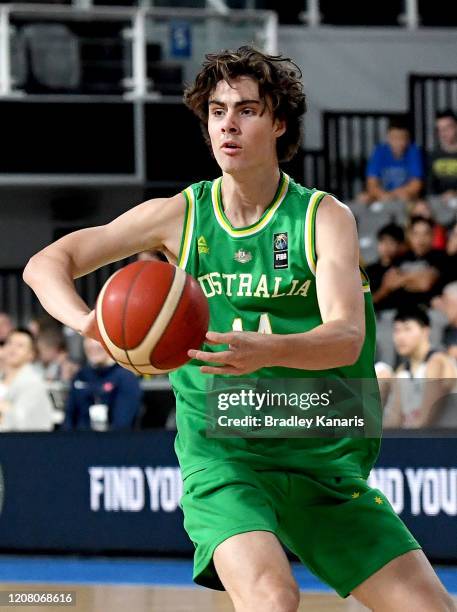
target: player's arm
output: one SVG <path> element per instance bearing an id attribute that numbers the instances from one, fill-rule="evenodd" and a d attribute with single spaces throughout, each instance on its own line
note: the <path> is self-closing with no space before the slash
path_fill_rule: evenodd
<path id="1" fill-rule="evenodd" d="M 207 339 L 213 344 L 229 344 L 228 350 L 217 352 L 190 350 L 189 357 L 216 364 L 202 366 L 201 371 L 210 374 L 218 373 L 239 375 L 256 371 L 262 367 L 279 366 L 308 370 L 323 370 L 354 364 L 358 358 L 364 339 L 365 331 L 364 302 L 358 260 L 359 254 L 355 220 L 348 208 L 330 196 L 326 196 L 319 206 L 316 222 L 316 245 L 317 255 L 316 282 L 318 299 L 323 323 L 310 331 L 296 334 L 262 334 L 255 332 L 230 332 L 226 333 L 208 332 Z"/>
<path id="2" fill-rule="evenodd" d="M 23 279 L 35 292 L 42 305 L 51 315 L 65 324 L 81 332 L 93 335 L 94 321 L 89 308 L 76 292 L 73 280 L 102 266 L 148 249 L 163 249 L 172 255 L 177 257 L 185 212 L 185 200 L 181 193 L 169 199 L 165 198 L 150 200 L 133 208 L 106 225 L 88 228 L 74 232 L 53 243 L 32 257 L 24 270 Z"/>
<path id="3" fill-rule="evenodd" d="M 365 329 L 364 301 L 359 266 L 359 248 L 355 221 L 352 214 L 347 207 L 330 196 L 326 196 L 319 206 L 316 221 L 316 250 L 317 254 L 316 281 L 317 294 L 322 321 L 321 325 L 308 332 L 283 336 L 278 336 L 276 356 L 274 365 L 312 370 L 324 370 L 353 364 L 357 361 L 364 341 Z"/>

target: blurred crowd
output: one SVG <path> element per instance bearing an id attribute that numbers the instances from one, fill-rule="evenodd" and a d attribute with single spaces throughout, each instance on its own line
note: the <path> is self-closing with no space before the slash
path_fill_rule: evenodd
<path id="1" fill-rule="evenodd" d="M 351 205 L 359 225 L 362 263 L 364 259 L 364 228 L 368 228 L 369 240 L 376 236 L 376 256 L 365 262 L 377 317 L 377 360 L 376 367 L 384 410 L 384 427 L 401 428 L 457 427 L 457 116 L 450 110 L 439 113 L 436 118 L 437 148 L 426 157 L 412 141 L 408 125 L 396 119 L 391 121 L 385 142 L 377 144 L 368 163 L 365 189 Z M 135 375 L 117 365 L 97 342 L 82 338 L 47 316 L 35 319 L 25 328 L 15 327 L 9 313 L 0 312 L 0 431 L 38 431 L 92 429 L 100 431 L 136 428 L 148 421 L 142 421 L 143 402 L 140 381 Z M 161 255 L 155 252 L 143 252 L 138 259 L 158 259 Z M 167 410 L 166 425 L 174 428 L 174 409 Z"/>
<path id="2" fill-rule="evenodd" d="M 27 327 L 15 327 L 9 314 L 0 312 L 0 431 L 52 431 L 56 429 L 71 430 L 91 429 L 100 431 L 130 429 L 135 427 L 140 416 L 142 405 L 142 392 L 137 377 L 114 362 L 99 343 L 91 339 L 83 339 L 48 316 L 32 320 Z"/>
<path id="3" fill-rule="evenodd" d="M 376 145 L 368 162 L 365 189 L 358 197 L 353 209 L 360 226 L 377 231 L 377 258 L 366 266 L 378 321 L 378 362 L 376 366 L 385 409 L 384 420 L 385 427 L 423 428 L 428 427 L 457 427 L 456 363 L 457 348 L 457 118 L 452 109 L 439 112 L 435 120 L 437 148 L 426 156 L 412 141 L 407 123 L 395 118 L 390 122 L 385 142 Z M 381 219 L 388 222 L 379 226 Z"/>

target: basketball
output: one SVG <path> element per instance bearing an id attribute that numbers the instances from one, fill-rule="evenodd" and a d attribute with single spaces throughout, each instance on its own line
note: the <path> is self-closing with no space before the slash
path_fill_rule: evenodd
<path id="1" fill-rule="evenodd" d="M 98 329 L 103 346 L 116 362 L 127 369 L 139 374 L 162 374 L 178 368 L 189 360 L 187 350 L 200 348 L 208 329 L 209 315 L 208 303 L 197 281 L 183 270 L 173 265 L 158 261 L 137 261 L 126 266 L 111 276 L 106 282 L 97 298 L 96 309 L 96 317 Z"/>

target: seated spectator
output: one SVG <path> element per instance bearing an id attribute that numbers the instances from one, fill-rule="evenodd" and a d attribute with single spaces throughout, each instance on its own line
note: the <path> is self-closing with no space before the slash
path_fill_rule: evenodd
<path id="1" fill-rule="evenodd" d="M 411 140 L 410 133 L 405 121 L 401 121 L 397 119 L 392 119 L 389 124 L 386 141 L 377 145 L 368 162 L 366 189 L 358 198 L 362 203 L 369 204 L 376 201 L 384 202 L 397 200 L 408 201 L 416 199 L 419 195 L 423 187 L 423 169 L 422 156 L 419 149 Z"/>
<path id="2" fill-rule="evenodd" d="M 428 193 L 438 196 L 445 202 L 449 203 L 453 200 L 457 200 L 457 115 L 451 110 L 446 110 L 437 114 L 435 122 L 439 143 L 439 147 L 428 156 L 427 189 Z"/>
<path id="3" fill-rule="evenodd" d="M 444 400 L 455 384 L 456 368 L 455 364 L 445 353 L 433 350 L 430 344 L 430 321 L 426 310 L 421 308 L 412 308 L 400 311 L 394 317 L 393 338 L 397 352 L 405 360 L 397 369 L 392 401 L 385 415 L 384 427 L 420 428 L 432 426 L 439 418 L 440 400 Z"/>
<path id="4" fill-rule="evenodd" d="M 37 366 L 42 372 L 43 376 L 46 381 L 55 381 L 68 382 L 72 379 L 79 367 L 78 365 L 69 359 L 66 344 L 65 337 L 62 330 L 58 328 L 48 328 L 38 334 L 37 341 L 38 359 Z"/>
<path id="5" fill-rule="evenodd" d="M 419 199 L 414 202 L 410 202 L 408 206 L 408 218 L 406 224 L 408 226 L 412 218 L 416 217 L 420 217 L 431 220 L 434 224 L 433 233 L 433 239 L 432 248 L 440 250 L 444 250 L 446 246 L 446 230 L 442 225 L 438 224 L 434 218 L 432 207 L 426 199 Z"/>
<path id="6" fill-rule="evenodd" d="M 443 273 L 443 286 L 455 281 L 457 281 L 457 222 L 448 231 L 447 241 L 445 250 L 447 255 L 446 263 Z"/>
<path id="7" fill-rule="evenodd" d="M 450 327 L 445 330 L 443 338 L 443 343 L 448 356 L 452 359 L 457 367 L 457 327 Z"/>
<path id="8" fill-rule="evenodd" d="M 448 320 L 448 324 L 443 331 L 443 344 L 448 345 L 446 338 L 454 335 L 457 331 L 457 282 L 455 281 L 448 284 L 444 287 L 442 295 L 435 297 L 432 301 L 432 307 L 444 314 Z"/>
<path id="9" fill-rule="evenodd" d="M 3 370 L 3 361 L 4 345 L 9 334 L 13 328 L 13 324 L 11 318 L 9 314 L 5 312 L 0 312 L 0 372 L 4 371 Z"/>
<path id="10" fill-rule="evenodd" d="M 48 431 L 53 429 L 53 407 L 44 382 L 32 365 L 36 355 L 36 347 L 32 334 L 26 329 L 16 328 L 9 333 L 4 349 L 4 359 L 5 367 L 0 386 L 0 430 L 5 431 Z"/>
<path id="11" fill-rule="evenodd" d="M 60 383 L 60 385 L 48 385 L 48 389 L 56 411 L 56 417 L 59 416 L 61 422 L 64 417 L 65 404 L 68 391 L 68 384 L 79 369 L 79 365 L 69 359 L 67 348 L 66 341 L 62 328 L 58 327 L 49 327 L 40 332 L 36 340 L 37 344 L 38 359 L 34 365 L 47 383 Z"/>
<path id="12" fill-rule="evenodd" d="M 443 272 L 447 264 L 447 257 L 445 253 L 432 248 L 433 240 L 433 221 L 420 217 L 413 217 L 407 231 L 407 238 L 410 250 L 396 259 L 393 266 L 385 273 L 382 282 L 383 296 L 389 296 L 391 305 L 399 308 L 420 304 L 428 306 L 432 298 L 440 293 L 444 276 Z"/>
<path id="13" fill-rule="evenodd" d="M 383 280 L 386 273 L 392 266 L 395 261 L 404 251 L 404 233 L 402 228 L 394 223 L 390 223 L 379 230 L 377 236 L 377 247 L 379 258 L 377 262 L 367 266 L 366 271 L 370 280 L 370 285 L 376 310 L 390 309 L 395 308 L 395 304 L 391 300 L 389 288 L 383 285 Z"/>
<path id="14" fill-rule="evenodd" d="M 380 361 L 375 363 L 375 370 L 378 383 L 381 401 L 381 405 L 385 408 L 391 390 L 392 380 L 394 374 L 393 370 L 390 365 L 384 362 Z"/>
<path id="15" fill-rule="evenodd" d="M 103 430 L 108 429 L 115 430 L 133 428 L 141 406 L 141 391 L 138 378 L 133 374 L 114 362 L 97 341 L 85 337 L 84 342 L 84 349 L 88 364 L 77 373 L 72 382 L 66 406 L 66 414 L 62 429 L 94 429 Z"/>

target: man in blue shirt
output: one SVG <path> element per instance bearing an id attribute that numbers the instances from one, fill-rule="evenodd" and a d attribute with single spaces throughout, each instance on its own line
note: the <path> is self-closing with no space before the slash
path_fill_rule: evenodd
<path id="1" fill-rule="evenodd" d="M 378 144 L 372 154 L 368 163 L 366 191 L 359 195 L 359 201 L 369 204 L 375 201 L 390 201 L 395 200 L 408 201 L 416 199 L 422 190 L 424 173 L 421 153 L 418 147 L 411 142 L 409 130 L 404 122 L 396 118 L 390 120 L 387 135 L 386 142 Z"/>
<path id="2" fill-rule="evenodd" d="M 135 375 L 115 363 L 98 342 L 89 338 L 84 339 L 84 351 L 87 358 L 88 364 L 77 372 L 72 382 L 66 406 L 66 415 L 62 428 L 67 430 L 78 429 L 92 429 L 109 430 L 129 429 L 133 427 L 141 406 L 141 391 L 138 379 Z"/>

